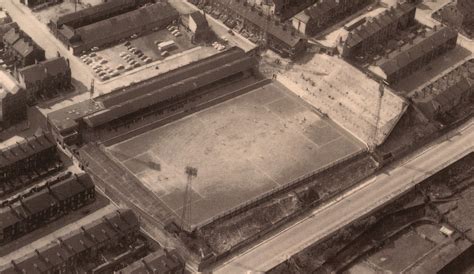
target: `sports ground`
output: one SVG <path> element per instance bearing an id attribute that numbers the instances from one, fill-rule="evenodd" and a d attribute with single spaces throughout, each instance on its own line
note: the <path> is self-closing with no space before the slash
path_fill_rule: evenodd
<path id="1" fill-rule="evenodd" d="M 264 86 L 245 94 L 132 138 L 106 148 L 113 159 L 123 165 L 172 210 L 177 216 L 181 216 L 186 179 L 185 166 L 191 166 L 198 169 L 198 175 L 192 182 L 191 223 L 196 226 L 206 223 L 217 215 L 221 214 L 278 187 L 365 149 L 363 144 L 341 128 L 330 121 L 321 117 L 300 99 L 277 83 Z"/>

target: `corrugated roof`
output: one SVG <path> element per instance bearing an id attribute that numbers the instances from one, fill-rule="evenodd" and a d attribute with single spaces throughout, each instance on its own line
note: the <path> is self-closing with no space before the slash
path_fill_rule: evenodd
<path id="1" fill-rule="evenodd" d="M 123 33 L 127 33 L 131 31 L 138 30 L 147 25 L 162 21 L 168 21 L 170 22 L 178 17 L 179 15 L 175 9 L 165 2 L 161 2 L 155 4 L 112 17 L 98 22 L 81 27 L 76 29 L 75 32 L 80 38 L 82 44 L 94 44 L 99 42 L 97 41 L 106 41 L 113 40 L 118 37 Z"/>
<path id="2" fill-rule="evenodd" d="M 214 68 L 192 76 L 188 76 L 188 78 L 182 78 L 183 80 L 170 85 L 164 86 L 144 95 L 123 102 L 108 109 L 96 113 L 84 118 L 84 121 L 91 127 L 99 126 L 139 110 L 156 104 L 159 102 L 172 98 L 178 94 L 183 94 L 193 90 L 224 78 L 242 71 L 247 70 L 255 66 L 255 62 L 253 58 L 247 57 L 242 59 L 232 61 L 232 62 L 222 66 L 217 66 Z"/>
<path id="3" fill-rule="evenodd" d="M 109 1 L 101 3 L 97 5 L 93 6 L 71 13 L 63 15 L 54 20 L 55 23 L 58 27 L 64 24 L 76 24 L 77 21 L 91 20 L 94 17 L 100 17 L 106 15 L 110 13 L 115 9 L 121 9 L 125 7 L 132 7 L 136 5 L 137 0 L 112 0 L 114 1 Z"/>
<path id="4" fill-rule="evenodd" d="M 239 48 L 234 47 L 228 50 L 208 57 L 197 62 L 195 62 L 182 66 L 153 78 L 133 85 L 128 87 L 118 89 L 108 94 L 102 96 L 96 99 L 101 101 L 105 107 L 111 107 L 122 103 L 137 97 L 147 94 L 164 86 L 169 85 L 205 71 L 207 71 L 217 67 L 220 67 L 233 61 L 241 59 L 246 57 L 245 52 Z"/>

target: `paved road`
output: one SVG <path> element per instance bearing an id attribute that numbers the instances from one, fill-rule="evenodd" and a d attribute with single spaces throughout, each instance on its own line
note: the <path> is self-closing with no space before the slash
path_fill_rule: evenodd
<path id="1" fill-rule="evenodd" d="M 245 51 L 250 51 L 256 48 L 256 45 L 251 42 L 247 39 L 235 32 L 233 36 L 228 33 L 229 28 L 221 22 L 215 19 L 209 15 L 205 16 L 207 17 L 209 24 L 212 29 L 219 37 L 227 39 L 230 43 L 235 45 L 241 48 Z M 199 9 L 185 0 L 169 0 L 169 3 L 177 10 L 182 14 L 186 14 L 190 13 L 194 11 L 199 11 Z"/>
<path id="2" fill-rule="evenodd" d="M 474 123 L 472 119 L 469 124 L 462 129 L 459 129 L 458 134 L 448 140 L 442 141 L 402 164 L 388 173 L 379 175 L 365 182 L 357 189 L 345 194 L 323 208 L 315 210 L 311 216 L 297 223 L 246 252 L 215 269 L 214 273 L 255 273 L 267 271 L 284 261 L 291 256 L 329 235 L 338 229 L 369 213 L 408 190 L 418 183 L 469 153 L 474 151 Z"/>
<path id="3" fill-rule="evenodd" d="M 14 22 L 17 22 L 21 29 L 29 35 L 38 44 L 44 49 L 45 49 L 47 58 L 56 56 L 58 51 L 59 51 L 61 55 L 69 59 L 73 77 L 82 83 L 86 86 L 89 86 L 93 75 L 87 68 L 84 68 L 84 64 L 80 62 L 78 58 L 72 55 L 62 43 L 58 41 L 49 30 L 47 26 L 42 23 L 34 16 L 30 10 L 16 0 L 0 0 L 0 5 L 6 9 L 12 18 Z"/>

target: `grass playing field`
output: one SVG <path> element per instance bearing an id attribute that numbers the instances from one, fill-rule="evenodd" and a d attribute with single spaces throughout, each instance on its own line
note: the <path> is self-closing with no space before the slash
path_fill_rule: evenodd
<path id="1" fill-rule="evenodd" d="M 186 182 L 185 167 L 189 165 L 198 169 L 198 175 L 192 183 L 192 201 L 191 221 L 195 226 L 204 223 L 213 217 L 261 195 L 271 190 L 365 148 L 363 144 L 332 122 L 322 118 L 301 100 L 278 84 L 270 84 L 225 102 L 107 148 L 114 159 L 124 165 L 148 188 L 152 191 L 180 217 L 181 213 Z"/>

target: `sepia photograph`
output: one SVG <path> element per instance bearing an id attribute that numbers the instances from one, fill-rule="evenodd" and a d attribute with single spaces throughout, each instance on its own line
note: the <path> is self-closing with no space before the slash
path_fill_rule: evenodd
<path id="1" fill-rule="evenodd" d="M 0 0 L 0 274 L 325 274 L 474 274 L 474 0 Z"/>

